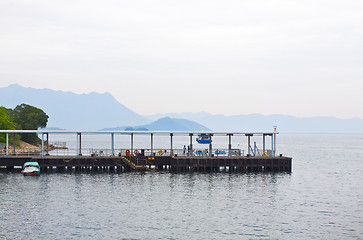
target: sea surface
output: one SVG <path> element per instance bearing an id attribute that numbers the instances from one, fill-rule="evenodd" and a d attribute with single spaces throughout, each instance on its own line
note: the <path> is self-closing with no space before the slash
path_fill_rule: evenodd
<path id="1" fill-rule="evenodd" d="M 279 134 L 277 140 L 277 152 L 293 158 L 293 173 L 180 173 L 158 172 L 136 173 L 44 173 L 39 177 L 25 177 L 16 172 L 10 173 L 0 172 L 0 239 L 363 239 L 363 135 L 305 134 Z M 110 138 L 102 136 L 95 136 L 82 140 L 86 148 L 108 147 Z M 246 148 L 246 138 L 232 139 L 233 148 Z M 179 148 L 188 143 L 188 138 L 175 139 L 175 146 Z M 117 148 L 128 147 L 129 139 L 115 141 Z M 227 139 L 214 140 L 215 147 L 222 147 L 228 144 Z M 169 146 L 167 139 L 155 143 L 155 148 Z M 148 141 L 141 137 L 136 144 L 147 147 Z M 73 146 L 76 138 L 72 136 L 66 143 Z M 66 136 L 57 136 L 53 141 L 60 141 Z"/>

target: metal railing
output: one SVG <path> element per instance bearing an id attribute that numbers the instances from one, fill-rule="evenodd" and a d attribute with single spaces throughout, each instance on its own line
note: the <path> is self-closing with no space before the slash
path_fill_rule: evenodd
<path id="1" fill-rule="evenodd" d="M 190 151 L 182 149 L 133 149 L 133 152 L 131 154 L 131 149 L 114 149 L 114 156 L 134 156 L 138 155 L 147 156 L 201 156 L 209 156 L 209 149 L 193 149 L 193 151 Z M 112 149 L 108 148 L 81 148 L 81 156 L 112 156 Z M 77 148 L 68 148 L 66 149 L 56 149 L 45 151 L 45 155 L 58 156 L 77 156 Z M 17 152 L 9 151 L 9 156 L 36 156 L 41 155 L 41 152 L 34 152 L 30 151 L 26 152 Z M 229 156 L 229 150 L 227 149 L 218 148 L 212 150 L 212 156 Z M 238 149 L 231 149 L 230 156 L 244 156 L 244 150 Z M 6 151 L 0 150 L 0 156 L 6 156 Z"/>

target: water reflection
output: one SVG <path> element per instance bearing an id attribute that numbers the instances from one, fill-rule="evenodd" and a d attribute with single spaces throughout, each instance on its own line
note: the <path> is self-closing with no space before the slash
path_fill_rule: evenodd
<path id="1" fill-rule="evenodd" d="M 0 173 L 0 239 L 21 239 L 25 236 L 30 239 L 72 239 L 76 238 L 111 239 L 299 239 L 359 239 L 363 234 L 362 226 L 363 204 L 363 179 L 360 171 L 363 167 L 361 140 L 359 136 L 354 136 L 350 139 L 343 136 L 340 138 L 314 135 L 313 139 L 306 136 L 291 136 L 287 139 L 279 137 L 279 149 L 294 159 L 293 174 L 281 173 L 276 174 L 268 173 L 178 173 L 158 172 L 109 174 L 111 173 L 56 173 L 44 174 L 36 178 L 25 177 L 18 173 Z"/>

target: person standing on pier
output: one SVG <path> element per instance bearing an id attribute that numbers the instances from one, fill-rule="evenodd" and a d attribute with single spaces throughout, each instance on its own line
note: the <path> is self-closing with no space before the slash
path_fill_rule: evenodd
<path id="1" fill-rule="evenodd" d="M 183 155 L 185 155 L 186 151 L 186 146 L 184 144 L 183 151 Z"/>

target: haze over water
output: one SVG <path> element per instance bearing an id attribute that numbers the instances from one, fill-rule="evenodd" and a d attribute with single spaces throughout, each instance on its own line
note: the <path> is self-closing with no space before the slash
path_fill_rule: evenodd
<path id="1" fill-rule="evenodd" d="M 43 174 L 39 177 L 25 177 L 18 173 L 0 173 L 0 239 L 72 239 L 76 238 L 109 239 L 363 239 L 363 187 L 361 171 L 363 167 L 363 135 L 289 135 L 279 134 L 278 138 L 277 151 L 293 158 L 293 170 L 292 174 L 280 173 L 276 174 L 210 173 L 177 173 L 159 172 L 111 174 L 59 173 Z"/>

